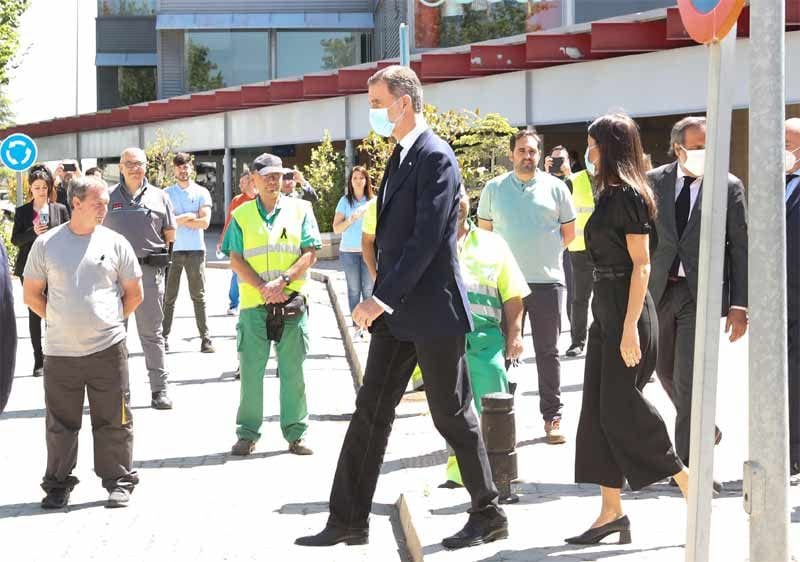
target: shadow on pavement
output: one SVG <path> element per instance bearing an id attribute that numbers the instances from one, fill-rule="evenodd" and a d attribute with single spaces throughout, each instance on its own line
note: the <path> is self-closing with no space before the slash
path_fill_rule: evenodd
<path id="1" fill-rule="evenodd" d="M 562 560 L 572 562 L 577 559 L 597 560 L 638 553 L 653 552 L 669 549 L 683 549 L 684 545 L 661 546 L 639 549 L 588 550 L 597 547 L 593 545 L 583 547 L 576 545 L 566 545 L 539 547 L 518 551 L 508 550 L 500 551 L 489 557 L 474 562 L 494 562 L 502 560 L 527 560 L 534 561 L 545 560 L 549 562 Z M 591 558 L 582 558 L 591 553 Z M 427 549 L 422 552 L 427 553 Z"/>
<path id="2" fill-rule="evenodd" d="M 30 410 L 6 411 L 0 417 L 0 422 L 10 419 L 29 419 L 44 418 L 46 415 L 46 409 L 32 409 Z M 145 406 L 131 406 L 130 409 L 135 410 L 152 409 L 149 405 Z M 90 412 L 88 405 L 83 407 L 83 416 L 88 416 Z"/>
<path id="3" fill-rule="evenodd" d="M 305 515 L 323 513 L 329 513 L 329 504 L 327 500 L 322 502 L 316 502 L 294 503 L 285 504 L 273 512 L 286 515 Z M 371 510 L 371 515 L 382 516 L 391 516 L 395 511 L 395 505 L 373 502 Z"/>
<path id="4" fill-rule="evenodd" d="M 170 380 L 168 384 L 176 386 L 197 385 L 215 383 L 235 382 L 238 380 L 235 378 L 236 370 L 232 371 L 227 371 L 215 378 L 186 379 L 176 380 Z"/>
<path id="5" fill-rule="evenodd" d="M 578 392 L 583 390 L 583 384 L 577 384 L 573 385 L 560 386 L 562 387 L 560 389 L 562 393 L 573 392 Z M 523 391 L 522 396 L 539 396 L 539 390 L 534 391 L 530 391 L 524 392 Z"/>
<path id="6" fill-rule="evenodd" d="M 133 461 L 133 467 L 137 469 L 180 468 L 194 468 L 204 466 L 210 466 L 221 465 L 230 462 L 236 462 L 268 458 L 285 454 L 289 454 L 287 449 L 282 450 L 252 453 L 250 455 L 241 457 L 237 456 L 233 456 L 228 452 L 223 452 L 214 454 L 183 457 L 176 457 L 138 461 Z"/>
<path id="7" fill-rule="evenodd" d="M 426 454 L 413 457 L 408 457 L 384 462 L 381 468 L 380 474 L 385 474 L 409 468 L 424 468 L 439 465 L 444 465 L 447 460 L 448 452 L 442 448 L 442 450 L 434 451 Z M 412 414 L 415 415 L 422 415 L 420 414 Z"/>
<path id="8" fill-rule="evenodd" d="M 348 413 L 346 414 L 310 414 L 309 417 L 310 421 L 317 421 L 324 422 L 328 421 L 339 422 L 349 422 L 352 417 L 352 413 Z M 270 415 L 263 418 L 263 422 L 280 422 L 280 415 Z M 412 414 L 398 414 L 395 419 L 402 419 L 420 416 L 424 414 L 420 413 L 414 413 Z"/>
<path id="9" fill-rule="evenodd" d="M 16 517 L 22 517 L 66 513 L 86 509 L 105 506 L 106 500 L 97 500 L 95 501 L 69 505 L 66 508 L 53 510 L 45 510 L 41 508 L 40 502 L 35 502 L 20 504 L 13 504 L 0 506 L 0 519 Z"/>

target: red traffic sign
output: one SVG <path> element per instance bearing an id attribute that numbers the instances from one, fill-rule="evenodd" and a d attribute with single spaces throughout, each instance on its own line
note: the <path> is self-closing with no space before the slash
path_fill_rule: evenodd
<path id="1" fill-rule="evenodd" d="M 706 44 L 717 42 L 723 39 L 731 30 L 734 26 L 745 4 L 745 0 L 678 0 L 678 5 L 683 23 L 691 38 L 699 43 Z"/>

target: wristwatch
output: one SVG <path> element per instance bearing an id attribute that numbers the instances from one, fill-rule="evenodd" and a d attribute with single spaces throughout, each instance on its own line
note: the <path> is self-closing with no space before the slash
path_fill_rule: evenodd
<path id="1" fill-rule="evenodd" d="M 283 272 L 280 276 L 280 279 L 287 285 L 291 283 L 291 278 L 288 274 L 284 273 Z"/>

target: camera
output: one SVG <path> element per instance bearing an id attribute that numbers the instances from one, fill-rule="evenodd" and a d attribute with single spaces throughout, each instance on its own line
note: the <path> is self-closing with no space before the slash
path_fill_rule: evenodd
<path id="1" fill-rule="evenodd" d="M 561 175 L 561 169 L 564 163 L 564 157 L 552 157 L 552 163 L 550 169 L 550 174 L 555 175 Z"/>

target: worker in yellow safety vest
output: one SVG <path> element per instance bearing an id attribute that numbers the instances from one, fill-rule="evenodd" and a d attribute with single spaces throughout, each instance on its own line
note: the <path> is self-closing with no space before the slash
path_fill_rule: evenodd
<path id="1" fill-rule="evenodd" d="M 530 292 L 527 282 L 505 241 L 497 234 L 477 228 L 468 218 L 470 208 L 469 197 L 462 185 L 459 212 L 458 243 L 460 270 L 468 295 L 475 330 L 466 335 L 467 350 L 466 354 L 475 408 L 480 415 L 482 396 L 494 392 L 509 392 L 506 360 L 518 359 L 523 349 L 521 334 L 523 300 Z M 376 224 L 374 206 L 365 214 L 362 230 L 362 253 L 371 273 L 375 274 L 375 255 L 372 246 Z M 451 453 L 448 458 L 446 471 L 447 481 L 440 487 L 453 488 L 462 486 L 461 476 L 455 456 Z"/>

